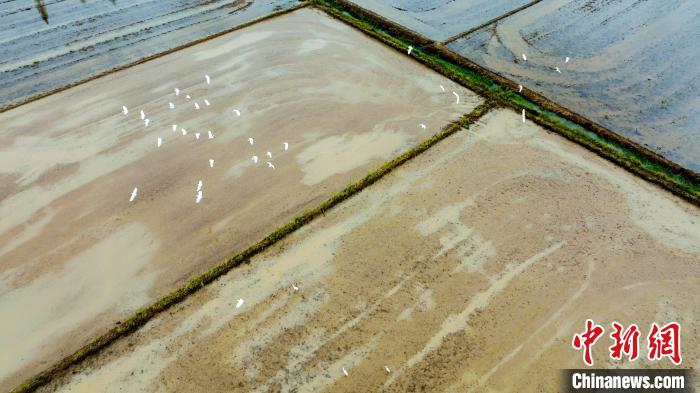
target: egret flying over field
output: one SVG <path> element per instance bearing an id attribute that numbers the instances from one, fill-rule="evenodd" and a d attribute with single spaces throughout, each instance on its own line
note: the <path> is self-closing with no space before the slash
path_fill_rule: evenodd
<path id="1" fill-rule="evenodd" d="M 239 308 L 244 304 L 244 300 L 240 298 L 237 301 L 235 308 Z"/>
<path id="2" fill-rule="evenodd" d="M 266 155 L 270 158 L 272 158 L 272 154 L 269 150 L 267 153 L 266 151 Z"/>
<path id="3" fill-rule="evenodd" d="M 214 159 L 209 159 L 209 163 L 211 169 L 212 168 L 214 167 Z"/>
<path id="4" fill-rule="evenodd" d="M 134 201 L 138 193 L 138 189 L 139 188 L 135 187 L 132 192 L 129 201 L 132 202 Z"/>
<path id="5" fill-rule="evenodd" d="M 195 202 L 198 204 L 200 203 L 203 197 L 203 193 L 201 190 L 197 192 L 196 198 Z"/>
<path id="6" fill-rule="evenodd" d="M 249 137 L 248 140 L 249 144 L 252 145 L 254 144 L 254 139 L 251 137 Z"/>
<path id="7" fill-rule="evenodd" d="M 410 55 L 413 49 L 412 45 L 411 47 L 410 45 L 408 48 L 407 54 Z"/>
<path id="8" fill-rule="evenodd" d="M 180 92 L 181 91 L 177 88 L 174 88 L 175 94 L 177 96 L 179 96 Z"/>
<path id="9" fill-rule="evenodd" d="M 419 125 L 423 130 L 427 130 L 425 129 L 427 128 L 425 124 L 421 123 Z"/>
<path id="10" fill-rule="evenodd" d="M 285 151 L 287 151 L 289 147 L 289 146 L 288 142 L 284 142 L 283 145 Z"/>
<path id="11" fill-rule="evenodd" d="M 452 94 L 456 97 L 456 100 L 455 104 L 459 104 L 460 103 L 460 99 L 459 95 L 455 92 L 453 90 Z"/>
<path id="12" fill-rule="evenodd" d="M 272 163 L 268 161 L 267 163 L 268 167 L 274 170 L 275 168 L 275 167 Z"/>
<path id="13" fill-rule="evenodd" d="M 525 123 L 526 119 L 526 113 L 525 109 L 522 109 L 522 122 Z"/>
<path id="14" fill-rule="evenodd" d="M 343 367 L 342 370 L 343 374 L 347 377 L 349 375 L 347 370 Z"/>
<path id="15" fill-rule="evenodd" d="M 197 185 L 197 189 L 196 189 L 198 192 L 201 191 L 203 184 L 204 183 L 200 180 L 199 180 Z"/>
<path id="16" fill-rule="evenodd" d="M 195 138 L 198 139 L 199 139 L 200 135 L 200 133 L 198 132 L 196 133 L 195 134 Z"/>
<path id="17" fill-rule="evenodd" d="M 565 64 L 569 62 L 570 60 L 569 56 L 568 58 L 567 56 L 565 59 Z"/>
<path id="18" fill-rule="evenodd" d="M 252 161 L 256 164 L 258 161 L 258 157 L 254 155 L 254 156 L 251 157 Z"/>
<path id="19" fill-rule="evenodd" d="M 241 113 L 238 109 L 234 109 L 233 112 L 236 113 L 237 116 L 240 117 Z"/>
<path id="20" fill-rule="evenodd" d="M 206 106 L 210 106 L 210 102 L 206 99 L 204 99 L 204 102 Z"/>
<path id="21" fill-rule="evenodd" d="M 170 109 L 174 109 L 175 107 L 173 103 L 171 102 L 169 102 L 169 107 Z"/>
<path id="22" fill-rule="evenodd" d="M 140 116 L 141 120 L 144 120 L 145 118 L 145 113 L 142 109 L 140 112 Z"/>
<path id="23" fill-rule="evenodd" d="M 197 102 L 195 102 L 194 105 L 195 109 L 197 110 L 201 109 L 200 108 Z"/>
<path id="24" fill-rule="evenodd" d="M 147 117 L 144 121 L 145 127 L 148 127 L 150 121 Z"/>
<path id="25" fill-rule="evenodd" d="M 162 144 L 162 139 L 163 138 L 159 137 L 157 139 L 157 147 L 160 147 Z"/>
<path id="26" fill-rule="evenodd" d="M 208 84 L 210 84 L 210 79 L 209 75 L 205 75 L 207 74 L 203 75 L 205 76 L 206 82 Z"/>
<path id="27" fill-rule="evenodd" d="M 527 61 L 527 58 L 525 54 L 523 52 L 522 57 L 524 61 Z"/>
<path id="28" fill-rule="evenodd" d="M 122 106 L 122 112 L 125 116 L 126 115 L 128 114 L 128 110 L 126 106 Z"/>

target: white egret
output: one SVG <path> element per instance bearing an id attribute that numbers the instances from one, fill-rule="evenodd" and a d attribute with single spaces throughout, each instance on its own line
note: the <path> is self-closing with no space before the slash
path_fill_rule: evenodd
<path id="1" fill-rule="evenodd" d="M 182 128 L 181 127 L 181 131 L 183 136 L 187 135 L 187 133 L 186 129 Z"/>
<path id="2" fill-rule="evenodd" d="M 140 116 L 141 120 L 144 120 L 145 118 L 145 113 L 142 109 L 140 112 Z"/>
<path id="3" fill-rule="evenodd" d="M 424 130 L 426 130 L 426 128 L 427 128 L 425 124 L 422 123 L 418 125 Z"/>
<path id="4" fill-rule="evenodd" d="M 197 185 L 197 189 L 195 190 L 200 191 L 201 191 L 203 184 L 204 183 L 200 180 L 199 180 Z"/>
<path id="5" fill-rule="evenodd" d="M 170 109 L 174 109 L 175 106 L 174 105 L 172 102 L 169 102 L 169 107 Z"/>
<path id="6" fill-rule="evenodd" d="M 519 87 L 519 91 L 518 89 L 519 93 L 521 93 L 523 89 L 522 85 L 518 85 Z"/>
<path id="7" fill-rule="evenodd" d="M 407 54 L 410 55 L 413 49 L 412 45 L 411 47 L 410 45 L 408 48 Z"/>
<path id="8" fill-rule="evenodd" d="M 251 157 L 252 161 L 255 163 L 259 162 L 258 161 L 258 157 L 254 155 L 254 156 Z"/>
<path id="9" fill-rule="evenodd" d="M 206 82 L 208 84 L 210 84 L 210 79 L 209 75 L 205 75 L 207 74 L 203 75 L 205 76 Z"/>
<path id="10" fill-rule="evenodd" d="M 347 370 L 346 370 L 343 366 L 342 371 L 345 376 L 348 376 L 349 375 Z"/>
<path id="11" fill-rule="evenodd" d="M 391 371 L 388 366 L 385 365 L 384 368 L 387 373 L 390 373 Z"/>
<path id="12" fill-rule="evenodd" d="M 522 57 L 524 61 L 527 61 L 527 58 L 525 54 L 523 52 Z"/>
<path id="13" fill-rule="evenodd" d="M 287 151 L 288 150 L 289 144 L 286 142 L 284 142 L 283 145 L 285 151 Z"/>
<path id="14" fill-rule="evenodd" d="M 174 133 L 177 129 L 177 126 L 178 125 L 174 124 L 172 126 L 172 130 Z"/>
<path id="15" fill-rule="evenodd" d="M 237 301 L 235 308 L 239 308 L 244 304 L 244 300 L 240 298 Z"/>
<path id="16" fill-rule="evenodd" d="M 272 154 L 269 150 L 267 153 L 266 151 L 266 155 L 270 158 L 272 158 Z"/>
<path id="17" fill-rule="evenodd" d="M 560 67 L 555 67 L 555 70 L 559 73 L 561 74 L 561 72 L 559 68 Z"/>
<path id="18" fill-rule="evenodd" d="M 195 102 L 194 105 L 195 109 L 197 110 L 201 109 L 200 108 L 197 102 Z"/>
<path id="19" fill-rule="evenodd" d="M 211 169 L 212 168 L 214 167 L 214 159 L 209 159 L 209 163 Z"/>
<path id="20" fill-rule="evenodd" d="M 210 102 L 206 99 L 204 99 L 204 102 L 206 106 L 210 106 Z"/>
<path id="21" fill-rule="evenodd" d="M 196 140 L 197 139 L 199 139 L 200 135 L 200 133 L 199 132 L 195 133 Z"/>
<path id="22" fill-rule="evenodd" d="M 162 144 L 162 139 L 163 138 L 159 137 L 157 139 L 157 147 L 160 147 Z"/>
<path id="23" fill-rule="evenodd" d="M 570 60 L 569 56 L 568 58 L 567 56 L 565 59 L 565 64 L 569 62 Z"/>
<path id="24" fill-rule="evenodd" d="M 234 109 L 233 112 L 236 113 L 237 116 L 240 117 L 241 113 L 238 109 Z"/>
<path id="25" fill-rule="evenodd" d="M 254 144 L 254 139 L 251 137 L 249 137 L 248 140 L 249 144 L 252 145 Z"/>
<path id="26" fill-rule="evenodd" d="M 126 106 L 122 106 L 122 112 L 125 116 L 126 115 L 128 114 L 128 110 Z"/>
<path id="27" fill-rule="evenodd" d="M 180 92 L 181 91 L 177 88 L 174 88 L 175 94 L 177 96 L 179 96 Z"/>
<path id="28" fill-rule="evenodd" d="M 268 161 L 267 163 L 268 167 L 273 169 L 274 171 L 275 167 L 272 163 Z"/>
<path id="29" fill-rule="evenodd" d="M 522 122 L 525 123 L 526 119 L 526 113 L 525 109 L 522 109 Z"/>
<path id="30" fill-rule="evenodd" d="M 144 121 L 145 127 L 148 127 L 150 121 L 147 117 Z"/>
<path id="31" fill-rule="evenodd" d="M 440 85 L 440 88 L 442 92 L 445 92 L 445 89 L 443 85 Z"/>
<path id="32" fill-rule="evenodd" d="M 134 201 L 136 197 L 138 192 L 138 188 L 136 187 L 132 190 L 131 196 L 129 201 L 132 202 Z"/>
<path id="33" fill-rule="evenodd" d="M 454 91 L 452 92 L 455 97 L 456 97 L 456 101 L 455 104 L 459 104 L 460 100 L 460 99 L 459 95 L 455 92 Z"/>
<path id="34" fill-rule="evenodd" d="M 202 191 L 198 191 L 197 193 L 195 202 L 198 204 L 200 203 L 203 197 L 203 193 Z"/>
<path id="35" fill-rule="evenodd" d="M 208 137 L 209 139 L 213 139 L 214 137 L 214 136 L 211 130 L 208 130 Z"/>

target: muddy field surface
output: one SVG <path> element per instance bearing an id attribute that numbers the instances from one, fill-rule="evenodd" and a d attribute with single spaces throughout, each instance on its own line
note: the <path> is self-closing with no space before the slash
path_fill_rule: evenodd
<path id="1" fill-rule="evenodd" d="M 11 0 L 0 3 L 0 107 L 11 103 L 88 77 L 236 26 L 280 9 L 288 8 L 298 4 L 298 0 L 217 0 L 204 2 L 190 0 L 171 2 L 140 0 L 96 1 L 74 1 L 70 0 L 40 1 Z"/>
<path id="2" fill-rule="evenodd" d="M 700 120 L 700 65 L 696 58 L 700 50 L 700 31 L 697 20 L 700 15 L 700 2 L 692 0 L 654 1 L 621 0 L 608 1 L 545 0 L 449 44 L 449 48 L 475 62 L 545 96 L 553 101 L 601 124 L 696 172 L 700 172 L 700 130 L 697 126 Z"/>
<path id="3" fill-rule="evenodd" d="M 473 127 L 451 136 L 343 204 L 225 276 L 71 371 L 67 376 L 44 387 L 44 391 L 105 392 L 205 391 L 358 392 L 383 391 L 533 392 L 558 390 L 559 368 L 582 367 L 582 354 L 571 349 L 571 337 L 582 330 L 587 317 L 607 327 L 613 321 L 638 324 L 646 335 L 649 324 L 677 321 L 686 327 L 682 337 L 683 366 L 700 367 L 700 338 L 694 330 L 700 310 L 694 295 L 700 281 L 700 210 L 625 172 L 580 147 L 529 123 L 522 124 L 519 115 L 504 109 L 487 114 Z M 619 366 L 608 359 L 606 336 L 593 349 L 596 367 Z M 639 361 L 634 367 L 649 367 L 648 361 Z M 667 360 L 654 367 L 672 365 Z"/>
<path id="4" fill-rule="evenodd" d="M 372 11 L 392 21 L 402 25 L 426 37 L 437 41 L 441 41 L 460 33 L 477 27 L 493 19 L 531 2 L 532 0 L 448 0 L 429 1 L 415 0 L 404 1 L 396 0 L 389 1 L 373 0 L 350 0 L 355 4 Z"/>
<path id="5" fill-rule="evenodd" d="M 183 285 L 186 279 L 223 261 L 393 157 L 419 143 L 482 102 L 480 98 L 414 62 L 317 11 L 302 9 L 31 103 L 0 114 L 0 218 L 0 390 L 4 390 L 71 353 L 138 308 Z M 458 105 L 451 91 L 457 91 L 461 98 Z M 150 123 L 139 119 L 141 109 Z M 121 114 L 123 104 L 128 107 L 128 115 Z"/>

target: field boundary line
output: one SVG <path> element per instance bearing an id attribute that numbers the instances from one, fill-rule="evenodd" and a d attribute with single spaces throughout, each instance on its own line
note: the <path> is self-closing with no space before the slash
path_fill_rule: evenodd
<path id="1" fill-rule="evenodd" d="M 409 46 L 414 47 L 409 57 L 461 85 L 500 105 L 517 111 L 526 110 L 526 117 L 546 129 L 554 132 L 582 146 L 613 163 L 642 178 L 663 188 L 693 204 L 700 207 L 700 174 L 679 165 L 623 136 L 616 133 L 591 120 L 572 111 L 527 88 L 523 88 L 522 93 L 517 93 L 518 84 L 453 52 L 438 42 L 431 41 L 412 31 L 371 11 L 365 9 L 347 0 L 309 0 L 314 7 L 343 22 L 405 55 Z"/>
<path id="2" fill-rule="evenodd" d="M 69 83 L 65 85 L 29 96 L 15 101 L 10 102 L 0 107 L 0 113 L 5 112 L 18 107 L 83 84 L 147 62 L 170 54 L 189 47 L 199 44 L 260 22 L 274 18 L 297 10 L 309 6 L 308 2 L 305 0 L 295 6 L 270 13 L 224 30 L 195 40 L 142 58 L 133 62 L 129 63 L 103 71 L 83 79 Z"/>
<path id="3" fill-rule="evenodd" d="M 124 322 L 120 322 L 106 333 L 94 339 L 73 354 L 64 358 L 48 369 L 32 377 L 11 391 L 13 393 L 25 393 L 32 392 L 56 378 L 64 374 L 73 366 L 96 354 L 117 340 L 137 330 L 159 314 L 184 300 L 204 287 L 243 263 L 248 263 L 250 259 L 304 226 L 373 184 L 402 165 L 458 131 L 468 128 L 497 105 L 491 100 L 486 100 L 470 112 L 447 124 L 437 133 L 368 173 L 365 177 L 350 184 L 315 207 L 307 210 L 287 223 L 279 227 L 267 236 L 207 271 L 191 279 L 183 286 L 162 297 L 150 305 L 139 309 Z"/>

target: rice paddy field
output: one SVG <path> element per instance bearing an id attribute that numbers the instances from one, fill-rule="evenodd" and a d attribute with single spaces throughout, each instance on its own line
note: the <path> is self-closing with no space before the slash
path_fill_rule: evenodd
<path id="1" fill-rule="evenodd" d="M 0 5 L 5 55 L 0 62 L 0 304 L 0 391 L 145 391 L 422 391 L 521 392 L 561 391 L 560 370 L 585 366 L 570 340 L 590 317 L 601 325 L 679 322 L 683 327 L 683 364 L 642 359 L 633 364 L 612 360 L 603 344 L 592 355 L 598 368 L 700 368 L 699 304 L 693 295 L 700 283 L 700 190 L 693 108 L 698 68 L 689 60 L 696 41 L 690 18 L 698 10 L 693 2 L 669 2 L 662 18 L 650 3 L 545 0 L 525 2 L 232 1 L 162 3 L 139 2 L 7 2 Z"/>

